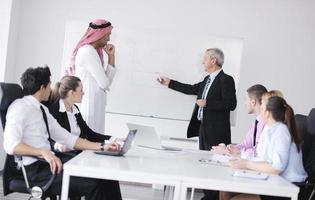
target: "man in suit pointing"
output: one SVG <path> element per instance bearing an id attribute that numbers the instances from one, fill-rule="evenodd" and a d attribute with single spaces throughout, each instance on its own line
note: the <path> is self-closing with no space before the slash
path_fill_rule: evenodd
<path id="1" fill-rule="evenodd" d="M 188 127 L 187 134 L 188 138 L 196 136 L 199 136 L 199 149 L 204 150 L 210 150 L 212 146 L 222 143 L 228 144 L 231 142 L 230 119 L 230 112 L 236 108 L 236 100 L 234 79 L 223 72 L 222 68 L 224 61 L 224 55 L 221 49 L 216 48 L 206 49 L 203 60 L 204 69 L 209 74 L 202 81 L 193 85 L 181 83 L 166 77 L 160 77 L 158 80 L 161 84 L 167 86 L 172 89 L 189 95 L 197 95 L 197 98 L 194 110 Z"/>
<path id="2" fill-rule="evenodd" d="M 203 63 L 205 70 L 208 74 L 203 81 L 193 85 L 181 83 L 166 77 L 161 77 L 157 79 L 161 84 L 167 86 L 172 89 L 189 95 L 197 95 L 197 98 L 194 110 L 188 127 L 187 134 L 188 138 L 196 136 L 199 136 L 199 150 L 210 150 L 212 146 L 217 145 L 220 143 L 231 144 L 230 116 L 230 112 L 236 108 L 237 101 L 236 100 L 234 79 L 229 75 L 225 74 L 222 69 L 224 61 L 224 55 L 221 49 L 216 48 L 206 49 L 203 60 Z M 219 198 L 218 192 L 214 191 L 204 190 L 204 196 L 201 200 L 213 200 Z"/>

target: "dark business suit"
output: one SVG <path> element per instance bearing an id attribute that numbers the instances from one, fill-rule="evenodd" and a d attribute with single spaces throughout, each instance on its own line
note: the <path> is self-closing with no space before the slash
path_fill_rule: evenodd
<path id="1" fill-rule="evenodd" d="M 204 150 L 210 150 L 212 146 L 216 145 L 220 143 L 231 144 L 230 117 L 230 111 L 235 109 L 237 103 L 236 99 L 234 79 L 230 76 L 221 71 L 214 79 L 209 89 L 206 99 L 206 106 L 203 110 L 203 118 L 201 121 L 197 118 L 199 107 L 196 103 L 192 115 L 188 128 L 187 133 L 188 138 L 196 136 L 199 136 L 199 149 Z M 207 75 L 203 81 L 193 85 L 185 84 L 172 80 L 170 81 L 169 88 L 173 89 L 180 92 L 191 95 L 197 95 L 197 99 L 202 99 L 202 94 L 204 90 L 208 77 Z M 219 192 L 217 191 L 203 190 L 205 196 L 200 200 L 214 200 L 219 199 Z"/>
<path id="2" fill-rule="evenodd" d="M 102 198 L 103 196 L 105 200 L 109 199 L 112 200 L 122 200 L 119 183 L 118 181 L 110 180 L 98 180 L 98 189 L 103 192 L 102 193 Z M 104 135 L 95 132 L 90 128 L 89 127 L 83 119 L 81 114 L 79 111 L 79 113 L 75 115 L 77 122 L 78 125 L 81 131 L 81 132 L 79 137 L 94 142 L 104 142 L 104 140 L 108 140 L 112 136 Z M 70 125 L 67 114 L 66 112 L 60 112 L 59 110 L 60 104 L 59 106 L 59 101 L 56 102 L 48 105 L 50 113 L 54 116 L 60 125 L 64 128 L 69 131 L 69 134 L 71 134 Z M 78 108 L 76 105 L 75 106 Z"/>
<path id="3" fill-rule="evenodd" d="M 77 122 L 78 125 L 81 131 L 80 136 L 78 137 L 86 139 L 93 142 L 102 142 L 105 140 L 109 140 L 111 136 L 100 134 L 93 131 L 86 123 L 82 117 L 81 113 L 79 111 L 79 113 L 75 115 Z M 59 101 L 48 106 L 49 108 L 50 113 L 54 116 L 60 125 L 64 128 L 69 131 L 69 134 L 71 132 L 70 127 L 70 125 L 67 114 L 66 112 L 60 112 L 59 109 L 60 108 Z M 76 105 L 75 106 L 78 108 Z"/>
<path id="4" fill-rule="evenodd" d="M 214 79 L 208 93 L 206 97 L 206 106 L 203 111 L 203 121 L 198 121 L 197 116 L 199 107 L 196 103 L 195 105 L 191 119 L 188 127 L 187 134 L 188 138 L 196 136 L 199 136 L 199 148 L 202 150 L 210 150 L 211 147 L 220 143 L 231 144 L 230 117 L 230 112 L 236 108 L 237 101 L 236 100 L 234 79 L 230 76 L 221 71 Z M 202 95 L 208 76 L 203 79 L 203 81 L 193 85 L 188 84 L 184 84 L 173 80 L 170 81 L 169 88 L 173 89 L 180 92 L 191 95 L 197 95 L 197 99 L 201 99 Z"/>

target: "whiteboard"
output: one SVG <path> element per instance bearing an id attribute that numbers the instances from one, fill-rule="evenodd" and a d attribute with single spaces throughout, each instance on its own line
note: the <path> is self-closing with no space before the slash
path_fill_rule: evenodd
<path id="1" fill-rule="evenodd" d="M 164 30 L 141 28 L 134 29 L 126 27 L 115 27 L 112 32 L 110 42 L 116 46 L 116 65 L 118 70 L 110 89 L 107 102 L 106 111 L 110 113 L 115 113 L 124 114 L 132 116 L 143 116 L 179 120 L 190 120 L 196 96 L 186 95 L 167 88 L 159 84 L 156 80 L 156 72 L 181 82 L 193 84 L 202 80 L 206 74 L 203 69 L 202 62 L 203 56 L 206 49 L 216 47 L 222 49 L 225 55 L 225 62 L 223 66 L 224 72 L 233 76 L 237 90 L 240 76 L 240 68 L 243 45 L 243 40 L 239 38 L 216 36 L 210 34 L 204 33 L 175 32 Z M 65 36 L 63 56 L 63 67 L 67 64 L 73 49 L 80 38 L 85 32 L 88 22 L 74 21 L 67 21 L 65 31 Z"/>

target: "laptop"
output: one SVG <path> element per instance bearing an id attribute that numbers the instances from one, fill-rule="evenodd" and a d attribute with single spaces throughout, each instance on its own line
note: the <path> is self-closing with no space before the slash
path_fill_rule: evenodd
<path id="1" fill-rule="evenodd" d="M 181 148 L 166 146 L 162 145 L 160 140 L 158 136 L 154 127 L 150 126 L 146 126 L 138 124 L 131 123 L 127 123 L 129 130 L 133 130 L 136 129 L 137 131 L 137 135 L 134 140 L 134 144 L 138 146 L 148 148 L 160 150 L 179 151 L 183 150 Z"/>
<path id="2" fill-rule="evenodd" d="M 134 130 L 130 130 L 120 151 L 95 151 L 94 153 L 102 155 L 119 156 L 123 156 L 124 154 L 128 152 L 128 151 L 131 147 L 132 145 L 132 141 L 134 140 L 137 130 L 133 129 Z"/>

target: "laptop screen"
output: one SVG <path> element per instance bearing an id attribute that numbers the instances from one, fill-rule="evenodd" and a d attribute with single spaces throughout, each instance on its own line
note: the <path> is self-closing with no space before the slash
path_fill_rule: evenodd
<path id="1" fill-rule="evenodd" d="M 121 150 L 121 154 L 124 154 L 131 148 L 132 142 L 134 139 L 135 135 L 137 131 L 138 130 L 130 130 L 126 139 L 125 140 L 124 144 Z"/>
<path id="2" fill-rule="evenodd" d="M 150 126 L 141 125 L 139 124 L 127 123 L 129 130 L 133 130 L 136 129 L 137 131 L 137 135 L 134 142 L 136 144 L 134 145 L 143 146 L 149 146 L 153 148 L 156 148 L 161 149 L 162 147 L 159 137 L 154 127 Z"/>
<path id="3" fill-rule="evenodd" d="M 120 156 L 121 156 L 128 152 L 128 151 L 131 147 L 133 140 L 137 131 L 138 130 L 130 130 L 127 137 L 126 138 L 122 147 L 120 151 L 119 152 L 117 151 L 106 151 L 108 150 L 100 151 L 95 151 L 94 153 L 102 155 Z"/>

